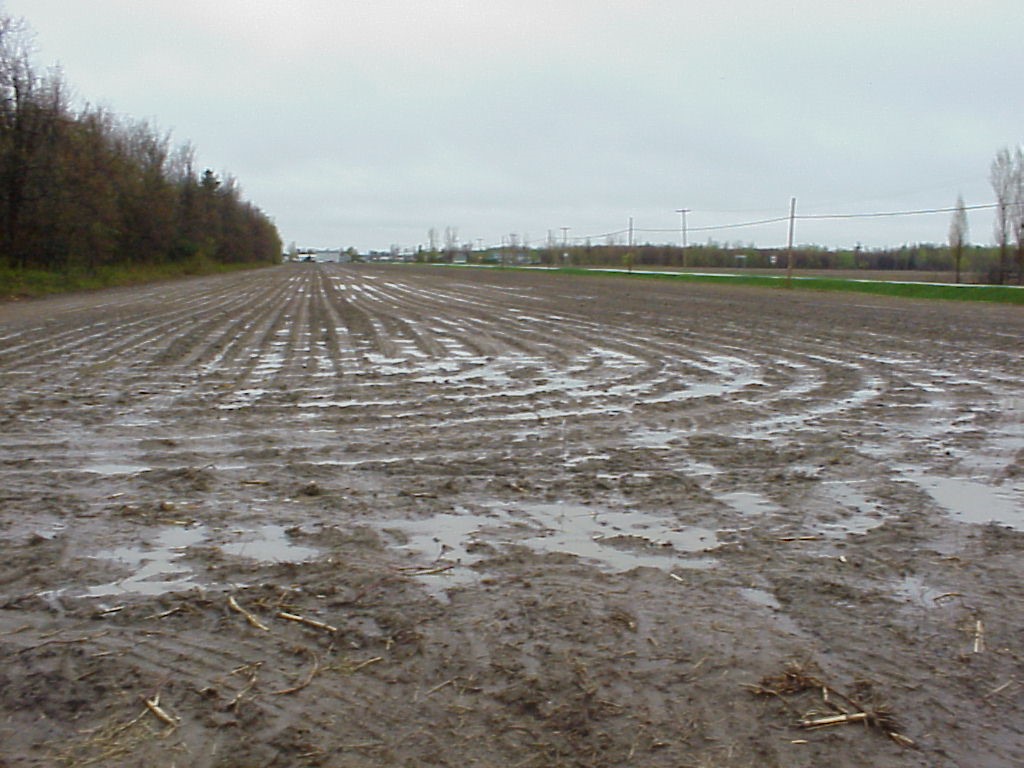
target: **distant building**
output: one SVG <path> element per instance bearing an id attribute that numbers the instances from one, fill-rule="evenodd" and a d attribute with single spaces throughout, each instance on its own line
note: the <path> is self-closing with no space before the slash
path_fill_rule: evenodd
<path id="1" fill-rule="evenodd" d="M 310 249 L 297 252 L 296 256 L 294 260 L 305 262 L 316 262 L 321 263 L 338 262 L 342 260 L 344 252 L 339 249 Z"/>

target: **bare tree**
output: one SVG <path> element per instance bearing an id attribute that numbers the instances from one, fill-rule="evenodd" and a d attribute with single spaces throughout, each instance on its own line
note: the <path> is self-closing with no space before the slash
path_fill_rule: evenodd
<path id="1" fill-rule="evenodd" d="M 1007 275 L 1008 254 L 1012 225 L 1011 221 L 1015 187 L 1016 165 L 1014 158 L 1009 149 L 1004 147 L 998 151 L 990 167 L 990 181 L 996 200 L 994 231 L 996 242 L 999 247 L 998 283 L 1004 283 Z"/>
<path id="2" fill-rule="evenodd" d="M 456 227 L 446 226 L 444 231 L 445 251 L 452 255 L 457 250 L 458 246 L 458 230 Z"/>
<path id="3" fill-rule="evenodd" d="M 968 229 L 968 223 L 966 211 L 962 195 L 958 195 L 955 211 L 951 221 L 949 233 L 949 243 L 955 267 L 955 283 L 961 283 L 961 265 L 964 247 L 967 243 Z"/>
<path id="4" fill-rule="evenodd" d="M 1014 242 L 1016 246 L 1016 255 L 1015 262 L 1017 283 L 1024 283 L 1024 150 L 1018 145 L 1013 152 L 1011 164 L 1011 195 L 1009 211 L 1009 221 Z"/>

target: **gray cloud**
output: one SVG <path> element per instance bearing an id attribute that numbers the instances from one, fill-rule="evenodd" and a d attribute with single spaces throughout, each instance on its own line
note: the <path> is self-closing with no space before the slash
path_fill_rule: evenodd
<path id="1" fill-rule="evenodd" d="M 1018 101 L 1005 86 L 1024 63 L 1017 30 L 1018 0 L 830 3 L 721 0 L 717 2 L 484 2 L 193 0 L 101 0 L 70 4 L 63 0 L 6 0 L 7 12 L 25 17 L 38 34 L 41 63 L 62 62 L 68 80 L 84 98 L 173 130 L 176 140 L 195 143 L 201 162 L 237 175 L 247 196 L 276 219 L 284 237 L 304 245 L 411 246 L 424 241 L 428 227 L 458 226 L 461 236 L 493 243 L 511 231 L 538 240 L 566 225 L 577 237 L 623 228 L 630 215 L 651 241 L 673 240 L 680 205 L 693 209 L 689 221 L 700 238 L 777 245 L 785 241 L 785 226 L 709 231 L 699 228 L 785 214 L 790 196 L 797 196 L 802 214 L 949 207 L 961 191 L 969 203 L 990 203 L 987 167 L 997 148 L 1023 140 Z M 878 220 L 799 222 L 797 240 L 832 245 L 880 245 L 945 240 L 948 215 Z M 990 218 L 972 213 L 972 239 L 990 240 Z"/>

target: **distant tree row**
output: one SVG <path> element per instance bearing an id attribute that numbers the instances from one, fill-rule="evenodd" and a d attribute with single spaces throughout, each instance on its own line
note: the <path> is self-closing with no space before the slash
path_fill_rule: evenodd
<path id="1" fill-rule="evenodd" d="M 418 247 L 414 259 L 423 262 L 465 261 L 475 263 L 646 268 L 729 268 L 786 269 L 791 255 L 794 269 L 893 270 L 952 272 L 957 283 L 966 270 L 974 281 L 1002 284 L 1009 283 L 1024 284 L 1024 147 L 1000 148 L 991 164 L 989 178 L 995 197 L 994 247 L 969 245 L 967 211 L 962 196 L 958 196 L 950 223 L 948 246 L 924 243 L 888 248 L 829 249 L 815 246 L 796 247 L 791 254 L 785 249 L 710 242 L 682 248 L 674 245 L 649 244 L 628 247 L 616 241 L 615 235 L 602 244 L 558 244 L 551 233 L 545 247 L 520 246 L 517 235 L 509 235 L 500 248 L 476 249 L 458 243 L 457 229 L 446 227 L 444 249 L 440 249 L 437 229 L 428 230 L 429 248 Z M 394 246 L 392 256 L 397 257 L 399 249 Z"/>
<path id="2" fill-rule="evenodd" d="M 555 250 L 555 258 L 564 253 L 568 264 L 622 266 L 631 253 L 633 267 L 685 267 L 786 269 L 789 255 L 785 248 L 765 248 L 712 244 L 689 245 L 685 250 L 675 245 L 642 245 L 629 248 L 623 245 L 578 246 Z M 945 271 L 953 269 L 948 247 L 923 244 L 886 249 L 831 249 L 813 246 L 794 247 L 792 255 L 794 269 L 895 270 Z M 546 249 L 542 261 L 549 261 Z"/>
<path id="3" fill-rule="evenodd" d="M 73 112 L 61 72 L 37 73 L 32 64 L 30 38 L 24 23 L 0 14 L 0 267 L 68 271 L 129 264 L 157 265 L 172 263 L 272 263 L 281 258 L 281 241 L 274 223 L 256 207 L 242 199 L 234 178 L 219 179 L 210 169 L 198 174 L 194 165 L 195 151 L 188 145 L 172 148 L 169 135 L 160 134 L 146 123 L 119 119 L 104 109 L 89 107 Z"/>
<path id="4" fill-rule="evenodd" d="M 484 250 L 421 251 L 416 254 L 416 261 L 441 262 L 453 261 L 461 257 L 470 263 L 521 264 L 623 268 L 719 268 L 786 269 L 789 255 L 786 249 L 712 243 L 692 245 L 684 250 L 676 245 L 643 244 L 630 248 L 626 245 L 606 243 L 535 248 L 516 247 L 492 248 Z M 868 249 L 862 248 L 834 249 L 812 246 L 795 247 L 792 254 L 794 268 L 801 270 L 883 270 L 953 272 L 960 262 L 972 280 L 996 282 L 998 277 L 999 248 L 967 245 L 964 241 L 960 246 L 959 261 L 950 247 L 931 244 L 906 245 L 896 248 Z"/>

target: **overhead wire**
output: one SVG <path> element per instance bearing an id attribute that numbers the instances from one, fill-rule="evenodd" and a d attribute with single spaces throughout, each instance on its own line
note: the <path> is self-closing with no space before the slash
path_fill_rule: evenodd
<path id="1" fill-rule="evenodd" d="M 897 211 L 861 213 L 804 214 L 795 216 L 796 219 L 801 220 L 872 218 L 920 215 L 946 213 L 951 213 L 957 211 L 959 207 L 949 207 L 945 208 L 937 208 Z M 966 211 L 998 208 L 998 204 L 969 205 L 962 208 Z"/>
<path id="2" fill-rule="evenodd" d="M 828 220 L 882 218 L 949 213 L 957 211 L 958 207 L 935 208 L 893 211 L 882 211 L 855 213 L 797 214 L 792 217 L 796 220 Z M 790 217 L 783 215 L 776 217 L 716 225 L 694 226 L 687 227 L 687 232 L 707 232 L 765 225 L 789 221 Z M 634 233 L 678 233 L 680 228 L 635 228 Z M 976 204 L 962 207 L 966 211 L 993 209 L 999 207 L 998 204 Z M 629 230 L 620 230 L 617 234 L 625 233 Z M 573 238 L 577 239 L 592 239 L 590 238 Z M 605 237 L 602 235 L 594 237 Z"/>
<path id="3" fill-rule="evenodd" d="M 881 211 L 853 213 L 796 214 L 791 217 L 796 220 L 831 220 L 884 218 L 951 213 L 961 210 L 970 211 L 995 209 L 1000 207 L 998 203 L 990 203 L 961 206 L 892 211 Z M 687 232 L 709 232 L 767 225 L 790 221 L 790 215 L 781 215 L 776 217 L 714 225 L 694 226 L 687 227 Z M 563 242 L 580 243 L 622 236 L 630 232 L 650 234 L 655 233 L 679 233 L 679 228 L 626 228 L 604 233 L 569 237 Z"/>

